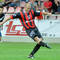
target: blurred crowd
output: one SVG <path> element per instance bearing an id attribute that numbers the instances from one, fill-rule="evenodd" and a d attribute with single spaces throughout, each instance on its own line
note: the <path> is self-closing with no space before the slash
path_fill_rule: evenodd
<path id="1" fill-rule="evenodd" d="M 17 6 L 22 7 L 24 7 L 24 4 L 30 2 L 37 10 L 50 12 L 54 14 L 57 14 L 55 13 L 59 14 L 60 12 L 60 0 L 17 0 L 17 2 L 13 2 L 16 0 L 12 0 L 10 1 L 14 1 L 10 4 L 9 3 L 9 7 L 19 7 Z M 2 0 L 2 2 L 4 2 L 9 1 L 9 0 Z"/>
<path id="2" fill-rule="evenodd" d="M 9 5 L 8 7 L 19 7 L 17 6 L 22 7 L 24 7 L 26 5 L 24 4 L 30 2 L 36 9 L 37 10 L 50 12 L 54 14 L 59 14 L 60 12 L 60 0 L 17 0 L 17 2 L 13 2 L 16 0 L 12 0 L 10 1 L 14 1 L 10 4 Z M 4 2 L 9 1 L 9 0 L 1 0 Z M 0 1 L 0 3 L 1 3 L 1 2 Z"/>
<path id="3" fill-rule="evenodd" d="M 30 3 L 34 4 L 34 6 L 38 8 L 40 10 L 50 12 L 54 14 L 59 13 L 60 13 L 60 0 L 28 0 L 30 1 L 26 0 L 26 2 L 32 2 Z"/>
<path id="4" fill-rule="evenodd" d="M 42 11 L 50 12 L 54 14 L 59 14 L 60 12 L 60 0 L 22 0 L 20 1 L 25 1 L 27 4 L 29 2 L 33 4 L 36 9 Z M 21 5 L 23 5 L 22 3 Z"/>
<path id="5" fill-rule="evenodd" d="M 8 12 L 19 12 L 19 11 L 24 9 L 26 3 L 30 2 L 32 7 L 34 7 L 37 11 L 41 11 L 45 12 L 43 11 L 49 12 L 53 14 L 60 14 L 60 0 L 17 0 L 18 1 L 14 2 L 16 0 L 10 0 L 12 1 L 14 1 L 6 7 L 4 7 L 4 11 L 5 13 L 8 9 Z M 3 2 L 9 1 L 9 0 L 3 0 Z M 56 16 L 56 18 L 57 18 L 57 17 Z"/>

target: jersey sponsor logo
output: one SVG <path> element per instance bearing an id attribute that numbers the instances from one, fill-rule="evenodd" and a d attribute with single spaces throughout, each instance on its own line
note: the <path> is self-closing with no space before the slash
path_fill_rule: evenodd
<path id="1" fill-rule="evenodd" d="M 30 15 L 28 15 L 28 19 L 30 19 Z"/>
<path id="2" fill-rule="evenodd" d="M 29 20 L 31 21 L 25 21 L 25 23 L 27 23 L 32 21 L 34 20 Z"/>

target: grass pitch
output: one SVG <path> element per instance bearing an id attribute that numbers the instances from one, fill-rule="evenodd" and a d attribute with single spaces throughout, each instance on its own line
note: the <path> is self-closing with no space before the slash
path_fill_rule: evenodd
<path id="1" fill-rule="evenodd" d="M 36 44 L 34 43 L 28 43 L 14 42 L 3 42 L 1 43 L 0 41 L 0 60 L 32 60 L 32 59 L 27 58 L 27 57 L 32 50 Z M 56 44 L 52 43 L 53 44 L 50 44 L 52 48 L 53 49 L 48 49 L 44 47 L 41 47 L 37 53 L 35 54 L 35 58 L 33 60 L 60 60 L 60 44 Z"/>

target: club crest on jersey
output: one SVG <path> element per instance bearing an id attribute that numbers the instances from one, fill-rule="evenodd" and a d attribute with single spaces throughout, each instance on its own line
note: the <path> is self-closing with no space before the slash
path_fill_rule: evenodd
<path id="1" fill-rule="evenodd" d="M 30 15 L 28 15 L 28 19 L 30 19 Z"/>

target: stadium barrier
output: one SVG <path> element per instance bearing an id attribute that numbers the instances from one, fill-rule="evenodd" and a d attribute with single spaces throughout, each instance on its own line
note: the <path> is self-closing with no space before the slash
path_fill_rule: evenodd
<path id="1" fill-rule="evenodd" d="M 2 36 L 2 41 L 11 42 L 33 42 L 33 40 L 27 36 L 27 35 L 24 28 L 21 23 L 19 19 L 13 19 L 15 20 L 10 20 L 3 25 Z M 60 24 L 60 20 L 55 20 L 57 19 L 53 20 L 55 19 L 49 19 L 51 20 L 44 19 L 46 20 L 35 20 L 35 23 L 39 30 L 44 39 L 45 42 L 49 42 L 53 43 L 51 42 L 60 43 L 60 27 L 59 29 Z M 38 23 L 38 24 L 37 25 L 37 23 Z"/>
<path id="2" fill-rule="evenodd" d="M 40 31 L 42 36 L 43 36 L 45 42 L 53 42 L 57 43 L 55 42 L 60 43 L 60 27 L 59 29 L 60 23 L 60 15 L 56 15 L 48 16 L 47 15 L 43 17 L 45 18 L 42 20 L 35 20 L 35 23 L 39 23 L 35 25 L 38 26 L 39 31 Z M 2 36 L 2 41 L 11 42 L 33 42 L 33 40 L 27 36 L 27 35 L 24 28 L 23 27 L 20 21 L 18 20 L 20 19 L 14 19 L 16 20 L 11 20 L 6 23 L 3 25 Z M 15 11 L 14 7 L 9 7 L 8 12 L 5 6 L 4 8 L 4 12 L 13 13 L 15 13 L 20 11 L 20 7 L 17 7 Z M 48 20 L 47 21 L 47 19 L 48 19 Z"/>

